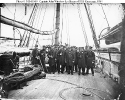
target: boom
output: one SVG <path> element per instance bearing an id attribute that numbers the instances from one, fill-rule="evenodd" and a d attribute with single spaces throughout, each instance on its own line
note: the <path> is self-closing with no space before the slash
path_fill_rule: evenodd
<path id="1" fill-rule="evenodd" d="M 4 24 L 5 24 L 19 28 L 30 31 L 31 32 L 42 35 L 51 35 L 56 31 L 41 31 L 30 26 L 21 22 L 13 20 L 14 19 L 10 19 L 1 15 L 0 16 L 0 22 Z"/>

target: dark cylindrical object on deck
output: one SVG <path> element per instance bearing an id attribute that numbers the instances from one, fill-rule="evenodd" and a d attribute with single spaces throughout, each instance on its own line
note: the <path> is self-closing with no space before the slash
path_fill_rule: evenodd
<path id="1" fill-rule="evenodd" d="M 2 66 L 1 55 L 0 57 L 0 70 L 2 71 L 3 70 Z"/>
<path id="2" fill-rule="evenodd" d="M 3 70 L 5 75 L 9 75 L 13 70 L 13 65 L 12 60 L 13 56 L 11 55 L 2 55 L 1 58 L 1 64 L 2 70 Z"/>

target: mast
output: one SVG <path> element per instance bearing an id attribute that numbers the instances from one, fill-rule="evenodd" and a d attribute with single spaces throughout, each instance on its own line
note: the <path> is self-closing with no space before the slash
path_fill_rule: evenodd
<path id="1" fill-rule="evenodd" d="M 60 3 L 57 3 L 56 10 L 56 28 L 57 30 L 55 36 L 55 44 L 58 45 L 59 43 L 59 38 L 60 26 Z"/>
<path id="2" fill-rule="evenodd" d="M 78 11 L 81 24 L 82 30 L 83 32 L 86 45 L 87 48 L 89 45 L 87 35 L 85 30 L 84 23 L 82 19 L 82 13 L 81 15 L 80 5 L 78 4 L 77 8 L 78 6 Z"/>
<path id="3" fill-rule="evenodd" d="M 0 24 L 0 38 L 1 36 L 1 22 Z M 0 16 L 1 14 L 1 6 L 0 8 Z"/>
<path id="4" fill-rule="evenodd" d="M 96 48 L 99 48 L 99 45 L 97 41 L 95 30 L 94 25 L 92 20 L 92 16 L 90 12 L 89 5 L 87 10 L 87 6 L 84 2 L 85 9 L 87 13 L 88 18 L 90 25 L 92 33 L 92 35 L 94 42 Z"/>
<path id="5" fill-rule="evenodd" d="M 121 95 L 119 100 L 124 100 L 125 98 L 125 28 L 122 28 L 122 32 L 121 41 L 121 49 L 120 47 L 121 52 L 120 65 L 118 68 L 119 70 L 120 81 L 120 85 L 121 89 L 120 87 L 121 91 L 120 95 L 121 93 Z M 122 27 L 124 27 L 125 25 L 125 15 L 124 13 L 124 17 L 122 21 Z M 124 9 L 125 12 L 125 4 L 122 4 L 122 5 Z"/>

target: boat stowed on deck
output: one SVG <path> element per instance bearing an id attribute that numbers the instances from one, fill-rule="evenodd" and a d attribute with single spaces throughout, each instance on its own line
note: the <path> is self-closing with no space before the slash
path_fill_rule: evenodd
<path id="1" fill-rule="evenodd" d="M 51 74 L 47 74 L 45 79 L 39 79 L 28 81 L 27 84 L 29 86 L 24 86 L 23 89 L 11 90 L 9 93 L 8 99 L 31 99 L 48 100 L 86 100 L 114 100 L 114 98 L 117 93 L 117 91 L 116 91 L 118 87 L 116 83 L 108 77 L 104 78 L 103 75 L 97 72 L 96 71 L 94 76 L 93 77 L 91 73 L 88 75 L 78 75 L 78 73 L 74 73 L 73 75 L 65 73 L 63 74 L 57 74 L 59 73 Z"/>

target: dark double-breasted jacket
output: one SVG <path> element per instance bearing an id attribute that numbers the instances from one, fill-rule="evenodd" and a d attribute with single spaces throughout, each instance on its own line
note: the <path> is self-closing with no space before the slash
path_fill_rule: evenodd
<path id="1" fill-rule="evenodd" d="M 65 51 L 61 49 L 61 51 L 60 49 L 57 54 L 59 61 L 60 66 L 61 65 L 65 65 L 65 59 L 66 55 Z"/>
<path id="2" fill-rule="evenodd" d="M 40 53 L 39 53 L 41 61 L 45 61 L 45 55 L 46 53 L 44 49 L 40 50 Z"/>
<path id="3" fill-rule="evenodd" d="M 86 54 L 86 62 L 87 66 L 92 67 L 94 67 L 95 63 L 94 64 L 95 60 L 95 55 L 93 51 L 87 51 Z"/>
<path id="4" fill-rule="evenodd" d="M 35 50 L 34 48 L 31 55 L 32 57 L 32 64 L 38 64 L 39 62 L 39 58 L 38 60 L 39 54 L 39 50 L 35 48 Z"/>
<path id="5" fill-rule="evenodd" d="M 55 65 L 55 61 L 56 55 L 55 51 L 52 49 L 48 52 L 49 62 L 50 67 L 51 66 Z"/>
<path id="6" fill-rule="evenodd" d="M 86 67 L 86 63 L 85 52 L 83 51 L 78 52 L 78 56 L 77 54 L 78 58 L 78 67 Z"/>
<path id="7" fill-rule="evenodd" d="M 67 50 L 66 53 L 66 62 L 67 66 L 73 66 L 74 65 L 74 61 L 75 59 L 73 51 L 71 51 Z"/>

